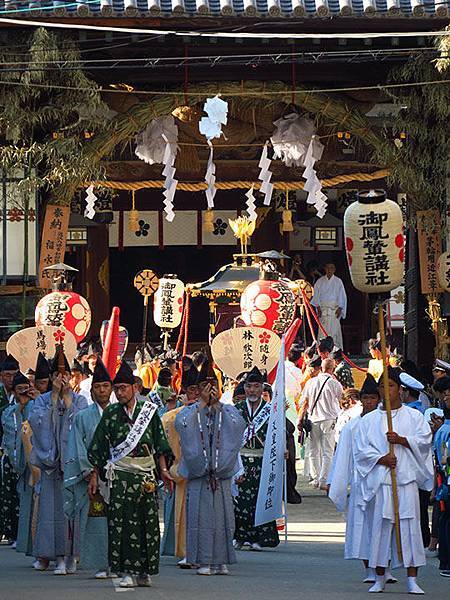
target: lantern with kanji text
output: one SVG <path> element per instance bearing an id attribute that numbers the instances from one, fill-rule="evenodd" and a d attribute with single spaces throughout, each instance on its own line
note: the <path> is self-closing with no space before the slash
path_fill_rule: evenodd
<path id="1" fill-rule="evenodd" d="M 283 280 L 267 278 L 265 279 L 260 279 L 248 285 L 241 296 L 241 312 L 244 323 L 249 326 L 263 327 L 281 335 L 285 333 L 294 320 L 296 309 L 296 300 L 295 295 L 288 285 Z"/>
<path id="2" fill-rule="evenodd" d="M 404 247 L 403 218 L 401 210 L 398 204 L 386 198 L 386 193 L 382 190 L 371 190 L 358 193 L 356 202 L 352 203 L 347 209 L 344 216 L 344 230 L 347 259 L 353 285 L 359 290 L 366 293 L 384 293 L 396 288 L 402 283 L 404 275 Z"/>
<path id="3" fill-rule="evenodd" d="M 184 283 L 173 275 L 166 275 L 159 280 L 159 286 L 154 296 L 154 318 L 156 325 L 163 329 L 173 329 L 180 325 L 182 318 L 184 298 Z"/>

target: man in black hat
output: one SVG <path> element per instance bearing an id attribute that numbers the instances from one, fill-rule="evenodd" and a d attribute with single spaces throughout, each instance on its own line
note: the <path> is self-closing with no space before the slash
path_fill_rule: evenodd
<path id="1" fill-rule="evenodd" d="M 39 393 L 43 394 L 49 391 L 50 379 L 50 367 L 49 362 L 41 352 L 39 352 L 36 365 L 35 371 L 34 386 Z"/>
<path id="2" fill-rule="evenodd" d="M 12 355 L 8 354 L 1 365 L 0 374 L 0 379 L 1 383 L 0 388 L 0 410 L 12 401 L 12 382 L 15 375 L 19 370 L 19 363 Z"/>
<path id="3" fill-rule="evenodd" d="M 113 387 L 118 402 L 107 407 L 103 413 L 88 450 L 88 459 L 94 470 L 89 483 L 89 496 L 94 499 L 99 487 L 99 477 L 105 481 L 110 492 L 108 519 L 108 538 L 110 565 L 112 571 L 123 574 L 119 587 L 151 586 L 150 575 L 159 573 L 159 526 L 157 504 L 157 473 L 168 487 L 172 488 L 173 480 L 168 471 L 167 460 L 172 454 L 154 403 L 149 398 L 145 401 L 137 399 L 138 389 L 132 369 L 124 360 L 113 381 Z"/>
<path id="4" fill-rule="evenodd" d="M 37 523 L 34 544 L 34 554 L 44 560 L 36 568 L 40 570 L 46 569 L 46 561 L 56 560 L 55 575 L 65 575 L 76 571 L 76 558 L 70 553 L 71 544 L 69 536 L 68 524 L 63 511 L 64 473 L 69 433 L 73 425 L 75 415 L 87 406 L 86 399 L 70 390 L 70 367 L 65 356 L 59 347 L 51 365 L 51 391 L 41 395 L 34 402 L 29 419 L 29 423 L 33 433 L 33 448 L 30 462 L 41 470 L 39 505 L 37 515 Z"/>
<path id="5" fill-rule="evenodd" d="M 92 473 L 94 469 L 88 458 L 88 449 L 97 426 L 105 409 L 109 405 L 112 392 L 112 380 L 101 359 L 98 358 L 93 373 L 91 390 L 92 404 L 76 414 L 69 438 L 64 474 L 65 499 L 64 510 L 66 516 L 71 524 L 72 530 L 79 534 L 72 537 L 77 546 L 72 548 L 71 554 L 79 556 L 81 568 L 86 569 L 91 569 L 96 572 L 95 578 L 102 579 L 108 576 L 108 535 L 105 507 L 105 499 L 99 491 L 96 497 L 90 501 L 88 494 L 88 484 Z"/>
<path id="6" fill-rule="evenodd" d="M 263 390 L 264 376 L 256 366 L 246 377 L 244 384 L 246 400 L 237 404 L 236 407 L 244 419 L 247 425 L 244 435 L 244 443 L 241 453 L 244 471 L 243 477 L 239 484 L 239 494 L 235 500 L 235 516 L 236 520 L 235 539 L 235 548 L 241 549 L 246 546 L 255 551 L 261 551 L 263 547 L 276 547 L 279 543 L 279 537 L 275 521 L 255 527 L 254 519 L 262 469 L 263 453 L 267 432 L 270 404 L 265 402 L 262 396 Z"/>
<path id="7" fill-rule="evenodd" d="M 383 592 L 386 581 L 386 570 L 391 560 L 393 568 L 403 566 L 407 571 L 407 592 L 413 594 L 424 594 L 417 582 L 418 568 L 426 563 L 420 525 L 419 489 L 432 490 L 434 480 L 431 448 L 432 442 L 432 433 L 429 425 L 419 411 L 402 405 L 400 394 L 402 369 L 387 366 L 388 374 L 389 396 L 392 410 L 393 432 L 388 432 L 386 409 L 384 402 L 384 386 L 381 378 L 379 382 L 379 389 L 384 403 L 362 419 L 356 437 L 355 467 L 361 477 L 363 493 L 360 505 L 365 511 L 373 501 L 373 519 L 371 540 L 369 554 L 369 567 L 376 569 L 376 581 L 369 591 L 372 593 Z M 395 467 L 398 498 L 398 513 L 403 561 L 399 560 L 395 543 L 391 469 Z M 391 453 L 390 444 L 394 447 Z"/>
<path id="8" fill-rule="evenodd" d="M 186 559 L 186 493 L 187 481 L 179 473 L 179 467 L 182 457 L 180 438 L 175 426 L 176 417 L 184 408 L 197 402 L 200 392 L 199 384 L 203 374 L 191 363 L 188 370 L 183 370 L 181 384 L 181 394 L 179 398 L 182 402 L 181 406 L 165 412 L 161 418 L 162 424 L 174 456 L 174 460 L 169 470 L 175 482 L 175 493 L 165 498 L 164 509 L 164 534 L 161 547 L 163 555 L 173 555 L 180 559 L 178 565 L 182 568 L 191 568 Z"/>
<path id="9" fill-rule="evenodd" d="M 31 470 L 28 462 L 29 456 L 24 445 L 23 435 L 33 403 L 34 392 L 26 376 L 19 371 L 13 377 L 12 386 L 14 402 L 4 409 L 1 417 L 3 432 L 3 448 L 6 456 L 3 465 L 3 473 L 11 488 L 10 493 L 6 494 L 0 506 L 0 511 L 8 511 L 10 516 L 9 521 L 13 524 L 11 533 L 16 543 L 16 550 L 32 556 L 31 517 L 32 513 L 33 489 L 31 482 Z M 20 505 L 19 518 L 17 522 L 17 509 Z"/>

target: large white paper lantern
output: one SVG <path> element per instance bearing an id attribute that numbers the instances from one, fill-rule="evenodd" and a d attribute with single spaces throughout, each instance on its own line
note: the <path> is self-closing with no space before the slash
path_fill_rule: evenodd
<path id="1" fill-rule="evenodd" d="M 154 322 L 162 329 L 173 329 L 180 325 L 182 317 L 184 297 L 184 285 L 182 281 L 176 278 L 171 278 L 166 276 L 159 280 L 159 286 L 154 297 Z"/>
<path id="2" fill-rule="evenodd" d="M 402 283 L 404 274 L 404 247 L 403 218 L 401 210 L 398 204 L 386 198 L 386 193 L 382 190 L 371 190 L 358 193 L 358 200 L 350 205 L 347 209 L 344 216 L 344 230 L 347 258 L 352 281 L 355 288 L 366 293 L 381 293 L 390 291 Z"/>
<path id="3" fill-rule="evenodd" d="M 438 280 L 440 285 L 445 292 L 450 292 L 450 252 L 445 252 L 439 256 L 437 265 L 438 273 Z"/>

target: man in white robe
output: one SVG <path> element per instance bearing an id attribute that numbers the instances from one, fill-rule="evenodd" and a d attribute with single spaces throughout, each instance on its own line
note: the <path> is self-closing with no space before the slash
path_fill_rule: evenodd
<path id="1" fill-rule="evenodd" d="M 407 570 L 407 593 L 418 594 L 424 593 L 417 583 L 417 573 L 419 567 L 426 564 L 420 524 L 419 488 L 431 490 L 433 486 L 433 468 L 431 448 L 432 436 L 430 427 L 420 412 L 402 405 L 399 395 L 401 369 L 388 367 L 389 387 L 394 431 L 388 434 L 387 416 L 383 406 L 374 411 L 361 420 L 355 439 L 355 465 L 361 480 L 361 497 L 359 501 L 362 510 L 366 510 L 373 501 L 373 518 L 369 559 L 369 566 L 376 569 L 376 580 L 369 592 L 384 592 L 386 569 L 391 561 L 394 568 L 404 565 Z M 391 473 L 392 468 L 396 469 L 399 510 L 402 562 L 398 556 L 395 536 Z M 380 384 L 380 392 L 383 398 L 384 388 Z M 394 451 L 390 452 L 389 443 L 394 445 Z"/>
<path id="2" fill-rule="evenodd" d="M 330 262 L 325 265 L 325 275 L 319 278 L 314 287 L 314 295 L 311 301 L 312 305 L 316 307 L 318 315 L 325 330 L 333 339 L 336 347 L 343 348 L 343 340 L 340 320 L 346 318 L 347 306 L 347 298 L 344 286 L 342 280 L 335 275 L 336 269 L 335 265 Z M 318 335 L 318 339 L 322 339 L 325 336 L 319 327 Z"/>
<path id="3" fill-rule="evenodd" d="M 368 373 L 361 389 L 362 414 L 350 420 L 342 429 L 338 444 L 333 461 L 332 470 L 329 476 L 329 497 L 335 505 L 338 511 L 343 512 L 347 511 L 345 547 L 344 555 L 346 559 L 357 559 L 363 561 L 365 569 L 364 583 L 375 583 L 375 570 L 369 567 L 370 533 L 372 528 L 373 506 L 373 500 L 364 510 L 360 502 L 361 496 L 361 479 L 354 465 L 355 444 L 354 439 L 362 418 L 376 409 L 380 401 L 380 397 L 377 383 L 372 376 Z M 385 580 L 390 583 L 396 581 L 389 572 Z M 350 495 L 347 494 L 350 487 Z"/>

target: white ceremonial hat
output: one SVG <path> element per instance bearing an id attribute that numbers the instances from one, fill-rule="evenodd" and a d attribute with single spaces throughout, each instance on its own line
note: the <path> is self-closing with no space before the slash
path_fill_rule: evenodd
<path id="1" fill-rule="evenodd" d="M 416 379 L 407 373 L 406 372 L 402 372 L 399 377 L 400 377 L 400 381 L 402 386 L 408 388 L 412 390 L 421 391 L 424 389 L 424 385 Z"/>

